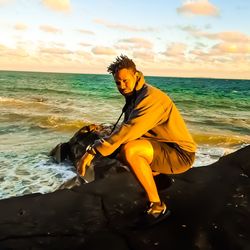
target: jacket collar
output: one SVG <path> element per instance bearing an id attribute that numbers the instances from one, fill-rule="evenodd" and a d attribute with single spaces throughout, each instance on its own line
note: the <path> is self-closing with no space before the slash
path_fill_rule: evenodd
<path id="1" fill-rule="evenodd" d="M 145 81 L 143 73 L 139 71 L 137 71 L 138 75 L 138 79 L 137 84 L 135 90 L 138 91 L 142 88 L 145 83 Z"/>

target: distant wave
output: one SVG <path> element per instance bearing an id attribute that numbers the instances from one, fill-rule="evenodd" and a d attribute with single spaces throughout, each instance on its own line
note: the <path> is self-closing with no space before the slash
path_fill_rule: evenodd
<path id="1" fill-rule="evenodd" d="M 241 135 L 224 134 L 224 135 L 217 134 L 213 133 L 215 134 L 209 133 L 211 134 L 203 133 L 193 133 L 192 135 L 196 143 L 202 145 L 206 144 L 207 145 L 225 147 L 236 147 L 244 144 L 245 145 L 250 144 L 250 136 L 245 135 L 239 136 Z"/>
<path id="2" fill-rule="evenodd" d="M 43 128 L 50 128 L 61 131 L 76 131 L 85 125 L 88 125 L 89 123 L 82 120 L 69 120 L 62 117 L 50 116 L 46 117 L 40 117 L 36 124 L 37 124 L 38 127 Z"/>
<path id="3" fill-rule="evenodd" d="M 82 88 L 76 89 L 66 89 L 68 90 L 63 89 L 55 88 L 57 89 L 51 88 L 46 88 L 39 87 L 41 88 L 25 87 L 15 87 L 15 92 L 32 93 L 39 93 L 49 95 L 53 95 L 57 94 L 64 95 L 71 95 L 77 97 L 77 96 L 82 97 L 86 96 L 89 97 L 97 97 L 95 96 L 109 97 L 110 95 L 109 93 L 107 94 L 106 95 L 104 89 L 97 88 L 93 89 L 80 89 Z M 4 88 L 5 92 L 6 90 L 10 92 L 14 89 L 13 88 L 6 87 Z M 111 98 L 114 96 L 116 97 L 119 96 L 117 92 L 115 95 L 112 92 L 113 96 Z"/>
<path id="4" fill-rule="evenodd" d="M 31 131 L 33 129 L 35 128 L 52 129 L 60 131 L 75 131 L 81 128 L 81 127 L 90 123 L 89 121 L 80 120 L 80 119 L 76 120 L 72 120 L 62 116 L 58 115 L 41 115 L 27 114 L 29 113 L 24 114 L 12 113 L 13 114 L 9 114 L 3 115 L 1 119 L 6 121 L 10 124 L 14 122 L 18 122 L 19 126 L 15 126 L 16 130 L 20 130 L 18 128 L 24 126 L 27 128 L 27 125 Z M 6 129 L 1 131 L 1 134 L 8 133 L 9 131 L 8 127 Z"/>
<path id="5" fill-rule="evenodd" d="M 28 105 L 32 104 L 47 105 L 48 98 L 40 96 L 32 96 L 21 98 L 23 99 L 12 97 L 8 97 L 0 96 L 0 103 L 7 105 L 13 105 L 11 106 L 18 105 Z"/>

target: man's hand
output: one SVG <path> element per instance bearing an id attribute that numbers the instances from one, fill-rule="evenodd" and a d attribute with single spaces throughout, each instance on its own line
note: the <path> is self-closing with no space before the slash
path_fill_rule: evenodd
<path id="1" fill-rule="evenodd" d="M 82 157 L 80 161 L 78 163 L 77 168 L 77 172 L 82 176 L 84 176 L 85 175 L 86 167 L 89 167 L 94 157 L 95 156 L 91 154 L 90 155 L 87 151 Z"/>

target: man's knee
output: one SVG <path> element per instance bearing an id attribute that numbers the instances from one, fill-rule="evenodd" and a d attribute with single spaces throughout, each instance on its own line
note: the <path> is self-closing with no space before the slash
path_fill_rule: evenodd
<path id="1" fill-rule="evenodd" d="M 131 141 L 125 144 L 121 147 L 120 156 L 123 160 L 128 161 L 130 161 L 136 154 L 136 148 L 135 143 L 132 142 L 134 141 Z"/>
<path id="2" fill-rule="evenodd" d="M 127 162 L 131 162 L 129 161 L 134 160 L 136 159 L 134 158 L 141 157 L 147 160 L 148 163 L 152 163 L 151 162 L 153 158 L 153 148 L 150 142 L 149 142 L 145 140 L 135 140 L 127 143 L 122 146 L 120 153 L 121 158 Z"/>

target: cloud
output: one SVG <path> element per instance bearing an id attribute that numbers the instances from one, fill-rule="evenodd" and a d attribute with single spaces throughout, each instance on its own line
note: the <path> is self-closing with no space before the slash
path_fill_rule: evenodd
<path id="1" fill-rule="evenodd" d="M 191 56 L 194 63 L 198 65 L 200 61 L 203 64 L 213 63 L 211 64 L 218 63 L 223 67 L 231 67 L 233 71 L 236 66 L 237 68 L 237 63 L 239 62 L 244 64 L 245 66 L 249 65 L 250 61 L 249 59 L 247 59 L 250 54 L 250 43 L 246 44 L 239 43 L 235 44 L 236 43 L 229 43 L 223 42 L 215 45 L 208 49 L 201 49 L 199 48 L 189 51 L 189 56 Z M 229 63 L 233 64 L 230 66 Z M 212 66 L 215 67 L 215 65 Z"/>
<path id="2" fill-rule="evenodd" d="M 80 57 L 80 60 L 84 59 L 88 60 L 92 60 L 93 56 L 92 54 L 91 56 L 91 53 L 84 51 L 80 50 L 76 50 L 78 51 L 75 51 L 74 55 L 75 53 L 75 55 Z"/>
<path id="3" fill-rule="evenodd" d="M 42 25 L 40 26 L 40 30 L 41 30 L 48 33 L 59 33 L 63 32 L 59 29 L 49 25 Z"/>
<path id="4" fill-rule="evenodd" d="M 205 32 L 193 26 L 181 26 L 180 29 L 187 32 L 191 35 L 195 37 L 201 37 L 206 38 L 212 40 L 220 40 L 226 42 L 245 43 L 246 43 L 250 42 L 250 36 L 247 35 L 241 32 L 235 31 L 227 31 L 214 33 L 210 32 Z"/>
<path id="5" fill-rule="evenodd" d="M 54 47 L 63 47 L 66 45 L 62 42 L 51 42 L 50 41 L 49 46 Z"/>
<path id="6" fill-rule="evenodd" d="M 67 12 L 71 10 L 71 7 L 70 0 L 42 0 L 42 3 L 48 8 L 55 11 L 63 12 Z"/>
<path id="7" fill-rule="evenodd" d="M 163 54 L 166 56 L 171 57 L 181 57 L 185 55 L 186 48 L 187 48 L 186 44 L 182 43 L 173 43 L 169 45 L 166 50 Z"/>
<path id="8" fill-rule="evenodd" d="M 237 54 L 250 54 L 250 41 L 247 45 L 247 43 L 245 44 L 239 43 L 241 44 L 227 43 L 221 43 L 217 44 L 212 47 L 212 51 L 213 53 L 222 54 L 232 53 Z"/>
<path id="9" fill-rule="evenodd" d="M 207 0 L 189 0 L 185 2 L 184 2 L 182 6 L 178 8 L 177 7 L 177 12 L 181 14 L 190 14 L 194 15 L 211 16 L 217 16 L 219 15 L 219 11 L 218 8 Z"/>
<path id="10" fill-rule="evenodd" d="M 0 5 L 8 4 L 9 3 L 13 2 L 13 0 L 0 0 Z"/>
<path id="11" fill-rule="evenodd" d="M 200 57 L 209 56 L 209 54 L 204 52 L 203 50 L 199 49 L 193 49 L 195 50 L 191 50 L 190 53 L 192 55 L 197 56 L 195 57 Z"/>
<path id="12" fill-rule="evenodd" d="M 92 31 L 83 29 L 78 29 L 77 31 L 81 33 L 90 35 L 94 35 L 96 34 Z"/>
<path id="13" fill-rule="evenodd" d="M 98 24 L 100 24 L 108 28 L 113 29 L 129 32 L 148 32 L 155 31 L 156 29 L 149 27 L 143 28 L 121 24 L 109 22 L 105 20 L 99 19 L 95 19 L 94 22 Z"/>
<path id="14" fill-rule="evenodd" d="M 228 32 L 210 33 L 201 32 L 196 34 L 198 36 L 202 36 L 212 40 L 221 40 L 225 42 L 237 42 L 243 43 L 248 42 L 250 41 L 250 37 L 240 32 L 234 31 L 228 31 Z"/>
<path id="15" fill-rule="evenodd" d="M 73 52 L 69 50 L 62 48 L 40 48 L 39 51 L 41 53 L 49 54 L 58 55 L 66 55 L 73 54 Z"/>
<path id="16" fill-rule="evenodd" d="M 26 24 L 20 23 L 18 23 L 14 25 L 14 29 L 17 30 L 22 31 L 23 30 L 27 30 L 27 28 L 28 28 Z"/>
<path id="17" fill-rule="evenodd" d="M 143 38 L 129 38 L 127 39 L 121 39 L 119 40 L 117 45 L 116 46 L 117 48 L 124 49 L 137 48 L 141 48 L 152 49 L 153 45 L 151 42 Z"/>
<path id="18" fill-rule="evenodd" d="M 92 53 L 98 55 L 116 55 L 116 51 L 113 49 L 109 47 L 97 46 L 93 48 L 92 49 Z"/>
<path id="19" fill-rule="evenodd" d="M 155 54 L 153 52 L 149 51 L 134 51 L 133 54 L 133 58 L 137 58 L 143 60 L 150 61 L 154 60 Z"/>
<path id="20" fill-rule="evenodd" d="M 202 48 L 191 51 L 185 51 L 185 58 L 181 57 L 177 57 L 180 60 L 173 60 L 175 57 L 170 57 L 170 61 L 160 54 L 155 54 L 149 50 L 137 49 L 130 51 L 129 56 L 133 56 L 138 62 L 138 64 L 145 75 L 153 75 L 193 77 L 213 77 L 250 79 L 249 65 L 250 63 L 250 53 L 246 54 L 237 52 L 244 52 L 249 48 L 242 46 L 231 52 L 227 44 L 220 43 L 210 48 Z M 27 53 L 29 47 L 19 46 L 15 49 L 10 48 L 5 45 L 0 45 L 0 69 L 7 70 L 26 70 L 52 72 L 64 72 L 95 73 L 105 73 L 106 66 L 110 63 L 110 57 L 106 56 L 99 57 L 93 53 L 80 50 L 73 51 L 59 47 L 59 48 L 54 45 L 46 47 L 42 45 L 31 52 Z M 192 60 L 189 60 L 189 55 Z"/>
<path id="21" fill-rule="evenodd" d="M 191 25 L 188 25 L 184 26 L 176 26 L 179 28 L 184 31 L 192 34 L 197 34 L 195 33 L 201 32 L 199 31 L 201 30 L 196 27 Z"/>
<path id="22" fill-rule="evenodd" d="M 7 57 L 14 58 L 20 57 L 22 58 L 27 57 L 30 55 L 27 52 L 27 51 L 20 47 L 14 48 L 14 49 L 6 47 L 5 45 L 1 45 L 0 43 L 0 51 L 1 57 Z"/>
<path id="23" fill-rule="evenodd" d="M 83 47 L 88 47 L 92 45 L 90 43 L 80 42 L 79 45 Z"/>

